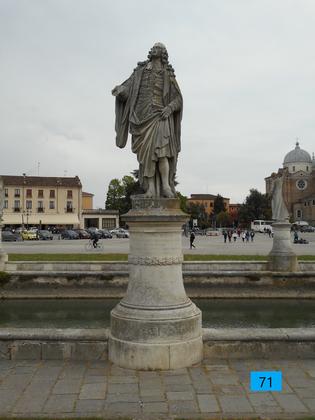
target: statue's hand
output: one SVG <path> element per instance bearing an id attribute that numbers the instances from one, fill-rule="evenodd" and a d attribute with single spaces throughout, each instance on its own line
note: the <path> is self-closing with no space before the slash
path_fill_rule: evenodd
<path id="1" fill-rule="evenodd" d="M 161 117 L 163 120 L 166 119 L 171 115 L 172 111 L 170 107 L 167 106 L 162 110 Z"/>
<path id="2" fill-rule="evenodd" d="M 124 87 L 122 86 L 115 86 L 111 93 L 112 93 L 113 96 L 117 96 L 121 94 L 124 90 Z"/>

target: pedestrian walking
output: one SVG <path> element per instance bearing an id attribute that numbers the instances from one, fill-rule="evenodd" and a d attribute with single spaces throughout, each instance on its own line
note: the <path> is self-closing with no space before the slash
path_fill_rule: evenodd
<path id="1" fill-rule="evenodd" d="M 230 244 L 231 242 L 232 236 L 232 232 L 230 229 L 228 232 L 228 238 Z"/>
<path id="2" fill-rule="evenodd" d="M 251 242 L 253 242 L 254 241 L 255 233 L 253 230 L 250 232 Z"/>
<path id="3" fill-rule="evenodd" d="M 248 230 L 246 232 L 246 242 L 249 242 L 250 234 Z"/>
<path id="4" fill-rule="evenodd" d="M 223 231 L 224 243 L 226 243 L 228 234 L 227 234 L 226 230 Z"/>
<path id="5" fill-rule="evenodd" d="M 238 234 L 234 231 L 232 235 L 234 242 L 236 242 L 238 235 Z"/>
<path id="6" fill-rule="evenodd" d="M 246 238 L 246 234 L 244 230 L 241 235 L 243 243 L 244 243 Z"/>
<path id="7" fill-rule="evenodd" d="M 190 235 L 190 249 L 195 248 L 195 245 L 193 244 L 195 239 L 195 235 L 193 231 L 192 231 Z"/>

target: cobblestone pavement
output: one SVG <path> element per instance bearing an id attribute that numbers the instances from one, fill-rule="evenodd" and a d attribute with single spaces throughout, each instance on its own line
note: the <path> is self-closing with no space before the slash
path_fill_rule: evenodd
<path id="1" fill-rule="evenodd" d="M 215 418 L 306 418 L 315 413 L 315 360 L 301 360 L 293 361 L 275 360 L 271 361 L 253 360 L 248 361 L 236 360 L 203 361 L 202 365 L 196 367 L 163 372 L 150 372 L 121 369 L 107 362 L 22 361 L 9 361 L 1 360 L 0 365 L 0 415 L 19 417 L 50 417 L 55 419 L 65 417 L 99 417 L 111 419 L 121 416 L 134 419 Z M 283 374 L 283 392 L 265 393 L 249 393 L 249 374 L 250 370 L 281 370 Z"/>

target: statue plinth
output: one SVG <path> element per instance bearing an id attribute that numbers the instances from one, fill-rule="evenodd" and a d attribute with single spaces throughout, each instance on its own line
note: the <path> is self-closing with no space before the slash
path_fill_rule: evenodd
<path id="1" fill-rule="evenodd" d="M 129 281 L 126 295 L 118 305 L 111 311 L 111 329 L 109 341 L 109 359 L 114 363 L 124 368 L 148 370 L 165 370 L 186 367 L 190 366 L 201 361 L 203 354 L 201 312 L 188 298 L 184 289 L 182 273 L 182 257 L 181 226 L 188 218 L 180 209 L 178 199 L 152 199 L 136 196 L 132 199 L 133 204 L 132 209 L 122 218 L 129 224 L 130 240 L 129 269 Z"/>
<path id="2" fill-rule="evenodd" d="M 268 260 L 267 269 L 271 271 L 275 271 L 294 272 L 299 270 L 298 262 L 297 257 L 292 248 L 291 233 L 291 224 L 285 221 L 280 221 L 273 224 L 272 226 L 274 234 L 273 241 L 273 246 L 271 251 L 268 256 Z"/>

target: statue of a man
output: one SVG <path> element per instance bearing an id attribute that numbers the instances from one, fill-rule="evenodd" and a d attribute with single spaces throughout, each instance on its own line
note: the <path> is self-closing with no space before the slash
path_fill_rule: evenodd
<path id="1" fill-rule="evenodd" d="M 1 233 L 2 220 L 4 205 L 4 189 L 3 180 L 1 176 L 0 178 L 0 235 Z M 1 236 L 0 238 L 0 243 L 1 241 Z"/>
<path id="2" fill-rule="evenodd" d="M 272 218 L 277 221 L 289 221 L 289 214 L 283 195 L 283 185 L 284 173 L 279 173 L 272 178 L 271 196 Z"/>
<path id="3" fill-rule="evenodd" d="M 165 46 L 161 43 L 155 43 L 148 55 L 148 60 L 139 63 L 130 77 L 123 83 L 112 90 L 112 94 L 116 97 L 116 145 L 121 148 L 125 147 L 129 131 L 132 138 L 132 151 L 136 153 L 139 164 L 139 182 L 145 193 L 145 197 L 174 197 L 176 193 L 174 185 L 178 153 L 180 152 L 181 119 L 183 102 L 180 90 L 175 78 L 174 70 L 168 62 L 168 54 Z"/>

